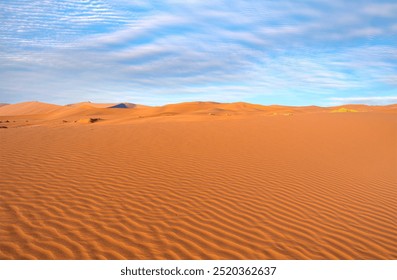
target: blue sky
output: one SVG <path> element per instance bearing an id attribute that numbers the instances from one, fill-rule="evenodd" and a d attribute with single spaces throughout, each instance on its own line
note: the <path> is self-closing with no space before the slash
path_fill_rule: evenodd
<path id="1" fill-rule="evenodd" d="M 307 105 L 314 104 L 324 106 L 348 103 L 383 104 L 397 103 L 397 1 L 384 0 L 370 1 L 315 0 L 291 1 L 227 1 L 169 0 L 165 1 L 121 0 L 17 0 L 1 0 L 0 5 L 0 102 L 13 103 L 32 100 L 63 104 L 89 100 L 95 102 L 130 102 L 151 105 L 201 100 L 228 102 L 242 101 L 264 104 Z"/>

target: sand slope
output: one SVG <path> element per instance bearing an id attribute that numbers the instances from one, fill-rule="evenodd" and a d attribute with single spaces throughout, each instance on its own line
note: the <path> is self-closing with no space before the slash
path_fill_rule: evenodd
<path id="1" fill-rule="evenodd" d="M 5 105 L 0 107 L 0 116 L 26 115 L 30 115 L 48 113 L 55 110 L 59 109 L 61 106 L 46 103 L 34 101 L 30 102 L 26 102 L 15 104 L 11 104 Z"/>
<path id="2" fill-rule="evenodd" d="M 0 169 L 0 259 L 397 259 L 397 119 L 392 107 L 353 107 L 367 112 L 331 112 L 337 108 L 265 106 L 246 104 L 224 104 L 203 102 L 171 105 L 167 107 L 113 108 L 109 109 L 74 106 L 32 116 L 0 117 L 1 124 L 9 127 L 0 130 L 1 146 Z M 97 117 L 102 120 L 94 123 L 77 121 Z"/>

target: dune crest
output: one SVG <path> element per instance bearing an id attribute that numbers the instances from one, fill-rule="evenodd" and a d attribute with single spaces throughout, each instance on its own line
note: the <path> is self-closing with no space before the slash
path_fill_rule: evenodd
<path id="1" fill-rule="evenodd" d="M 30 102 L 26 102 L 15 104 L 11 104 L 5 105 L 0 107 L 0 116 L 26 115 L 43 114 L 49 113 L 58 109 L 62 107 L 62 106 L 46 103 L 34 101 Z"/>

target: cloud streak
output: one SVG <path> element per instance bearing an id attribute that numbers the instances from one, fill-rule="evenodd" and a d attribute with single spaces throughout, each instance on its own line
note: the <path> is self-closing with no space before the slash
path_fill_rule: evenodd
<path id="1" fill-rule="evenodd" d="M 345 103 L 354 104 L 362 104 L 379 105 L 383 105 L 388 104 L 397 103 L 397 96 L 373 96 L 369 97 L 348 97 L 330 98 L 331 101 L 335 104 L 347 104 Z"/>
<path id="2" fill-rule="evenodd" d="M 0 30 L 0 97 L 3 102 L 13 102 L 35 99 L 51 102 L 69 103 L 83 99 L 106 101 L 117 100 L 134 102 L 141 99 L 144 103 L 153 104 L 206 99 L 235 101 L 243 100 L 261 103 L 308 104 L 327 104 L 330 94 L 337 98 L 375 95 L 397 95 L 395 79 L 397 75 L 397 40 L 395 34 L 397 22 L 390 14 L 396 7 L 388 1 L 362 1 L 353 3 L 339 0 L 333 1 L 187 1 L 106 1 L 102 0 L 72 1 L 7 1 L 0 2 L 0 16 L 5 20 Z"/>

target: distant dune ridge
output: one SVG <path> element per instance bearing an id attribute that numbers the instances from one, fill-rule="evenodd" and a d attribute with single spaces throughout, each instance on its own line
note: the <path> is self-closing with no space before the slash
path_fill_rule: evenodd
<path id="1" fill-rule="evenodd" d="M 133 108 L 137 105 L 136 104 L 128 103 L 93 103 L 89 101 L 85 101 L 87 102 L 83 102 L 71 104 L 66 105 L 66 106 L 71 107 L 83 107 L 83 106 L 87 107 L 100 108 Z"/>
<path id="2" fill-rule="evenodd" d="M 0 115 L 11 115 L 9 116 L 18 115 L 25 115 L 44 114 L 49 113 L 58 109 L 62 107 L 58 105 L 57 105 L 40 102 L 34 101 L 30 102 L 26 102 L 15 104 L 11 104 L 5 105 L 0 107 Z"/>
<path id="3" fill-rule="evenodd" d="M 206 115 L 226 115 L 257 114 L 269 113 L 274 115 L 279 114 L 291 114 L 303 112 L 367 112 L 371 111 L 384 112 L 397 112 L 397 105 L 381 106 L 353 105 L 348 105 L 329 107 L 308 106 L 302 107 L 286 106 L 274 105 L 266 106 L 241 102 L 231 103 L 203 102 L 188 102 L 176 104 L 171 104 L 163 106 L 147 106 L 130 103 L 101 103 L 83 102 L 71 104 L 63 106 L 34 101 L 32 102 L 25 102 L 14 104 L 10 104 L 0 103 L 0 116 L 16 116 L 29 115 L 50 114 L 47 116 L 50 120 L 56 118 L 57 114 L 64 116 L 69 112 L 72 114 L 81 113 L 86 113 L 112 115 L 113 117 L 129 115 L 140 114 L 141 116 L 152 117 L 164 115 L 181 115 L 185 114 Z M 108 109 L 136 109 L 133 111 L 115 112 Z M 70 108 L 78 108 L 73 110 Z"/>
<path id="4" fill-rule="evenodd" d="M 0 128 L 1 150 L 0 163 L 0 259 L 397 259 L 397 105 L 380 106 L 348 105 L 329 107 L 306 106 L 302 107 L 272 105 L 267 106 L 245 103 L 188 102 L 155 107 L 129 103 L 98 103 L 84 102 L 62 106 L 38 102 L 25 102 L 0 106 Z"/>
<path id="5" fill-rule="evenodd" d="M 121 103 L 108 107 L 111 108 L 134 108 L 138 105 L 130 103 L 129 103 Z"/>

